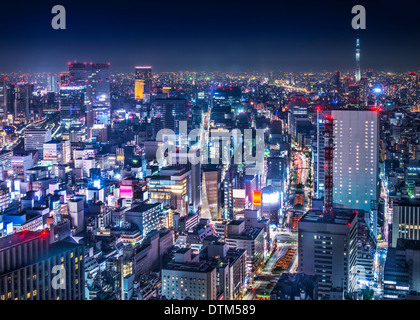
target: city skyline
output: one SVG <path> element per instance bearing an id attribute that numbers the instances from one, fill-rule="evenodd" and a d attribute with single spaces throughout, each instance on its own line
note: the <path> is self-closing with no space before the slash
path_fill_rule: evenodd
<path id="1" fill-rule="evenodd" d="M 29 2 L 19 8 L 13 3 L 7 3 L 0 14 L 3 48 L 0 54 L 0 72 L 23 71 L 36 71 L 61 72 L 65 62 L 70 60 L 111 62 L 116 72 L 128 72 L 132 65 L 153 65 L 156 72 L 187 70 L 265 71 L 279 69 L 292 72 L 330 70 L 345 70 L 354 68 L 354 50 L 356 38 L 360 37 L 361 53 L 361 69 L 373 68 L 388 71 L 412 71 L 420 68 L 416 54 L 419 50 L 419 42 L 415 40 L 420 28 L 415 16 L 413 1 L 403 0 L 397 8 L 389 1 L 382 1 L 380 5 L 372 1 L 365 1 L 367 26 L 365 30 L 352 30 L 351 25 L 353 3 L 349 1 L 313 3 L 307 0 L 294 3 L 262 3 L 257 8 L 246 2 L 213 2 L 208 6 L 186 1 L 174 4 L 164 2 L 158 8 L 150 3 L 138 4 L 128 1 L 115 6 L 98 2 L 65 1 L 61 3 L 66 9 L 66 30 L 54 30 L 51 26 L 51 9 L 54 4 L 48 0 L 41 4 Z"/>
<path id="2" fill-rule="evenodd" d="M 367 1 L 359 5 L 346 1 L 242 2 L 146 2 L 122 1 L 118 3 L 67 1 L 57 4 L 51 0 L 41 3 L 6 3 L 0 12 L 0 191 L 0 300 L 106 300 L 159 301 L 154 314 L 198 316 L 207 310 L 192 305 L 197 301 L 210 300 L 208 315 L 245 315 L 270 311 L 265 305 L 280 311 L 283 306 L 256 300 L 420 300 L 420 94 L 419 27 L 414 2 Z"/>

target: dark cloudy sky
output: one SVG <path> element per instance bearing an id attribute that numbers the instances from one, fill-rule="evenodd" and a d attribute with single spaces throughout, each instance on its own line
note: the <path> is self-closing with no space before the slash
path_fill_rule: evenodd
<path id="1" fill-rule="evenodd" d="M 19 71 L 61 71 L 66 69 L 68 61 L 78 60 L 90 62 L 110 62 L 113 71 L 131 71 L 134 65 L 152 65 L 155 71 L 206 70 L 257 70 L 262 71 L 279 69 L 290 71 L 346 70 L 354 68 L 354 46 L 357 32 L 351 28 L 351 8 L 358 4 L 364 5 L 367 12 L 367 29 L 360 31 L 362 69 L 370 68 L 399 71 L 420 70 L 420 0 L 381 1 L 375 0 L 358 2 L 345 0 L 325 1 L 308 0 L 278 1 L 257 0 L 253 1 L 221 0 L 207 1 L 127 0 L 99 1 L 64 0 L 16 1 L 2 1 L 0 13 L 0 72 Z M 67 15 L 67 30 L 54 30 L 51 26 L 51 8 L 57 4 L 64 5 Z"/>

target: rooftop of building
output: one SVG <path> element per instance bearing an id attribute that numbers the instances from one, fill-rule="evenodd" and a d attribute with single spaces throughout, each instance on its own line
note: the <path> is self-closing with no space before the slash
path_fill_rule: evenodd
<path id="1" fill-rule="evenodd" d="M 62 140 L 50 140 L 52 141 L 44 142 L 44 144 L 56 144 L 61 143 L 64 141 Z"/>
<path id="2" fill-rule="evenodd" d="M 133 212 L 144 212 L 148 210 L 152 209 L 161 205 L 160 203 L 156 203 L 152 204 L 148 203 L 141 203 L 137 205 L 126 211 L 126 213 Z"/>
<path id="3" fill-rule="evenodd" d="M 34 128 L 29 128 L 24 131 L 25 133 L 31 131 L 45 132 L 49 130 L 48 129 Z"/>
<path id="4" fill-rule="evenodd" d="M 48 255 L 54 255 L 58 253 L 63 252 L 74 249 L 75 248 L 83 248 L 83 245 L 77 244 L 72 237 L 68 237 L 62 241 L 56 242 L 50 245 Z"/>
<path id="5" fill-rule="evenodd" d="M 396 249 L 403 249 L 405 250 L 408 249 L 415 250 L 419 250 L 420 252 L 420 240 L 414 240 L 399 238 L 397 241 Z"/>
<path id="6" fill-rule="evenodd" d="M 301 217 L 300 222 L 309 222 L 324 223 L 342 225 L 349 225 L 353 221 L 357 214 L 358 214 L 359 210 L 348 209 L 334 208 L 334 218 L 329 217 L 328 215 L 324 216 L 322 210 L 312 209 L 307 212 Z"/>
<path id="7" fill-rule="evenodd" d="M 249 228 L 245 228 L 243 232 L 239 235 L 235 234 L 227 234 L 229 235 L 225 238 L 228 240 L 230 239 L 237 240 L 255 240 L 261 232 L 262 232 L 263 228 L 255 227 L 247 227 Z"/>
<path id="8" fill-rule="evenodd" d="M 162 270 L 171 270 L 175 271 L 176 270 L 186 272 L 201 272 L 205 273 L 210 272 L 214 270 L 216 266 L 215 264 L 207 261 L 191 262 L 184 262 L 184 263 L 172 261 L 166 265 Z M 177 253 L 181 252 L 178 249 Z"/>
<path id="9" fill-rule="evenodd" d="M 277 300 L 289 299 L 294 300 L 295 297 L 300 296 L 302 291 L 303 291 L 305 298 L 308 298 L 312 299 L 317 298 L 313 296 L 314 292 L 314 288 L 316 285 L 316 277 L 312 276 L 302 273 L 283 273 L 280 277 L 278 281 L 272 291 L 276 296 Z"/>
<path id="10" fill-rule="evenodd" d="M 45 171 L 48 170 L 48 166 L 37 166 L 33 167 L 27 170 L 41 170 Z"/>
<path id="11" fill-rule="evenodd" d="M 39 238 L 42 236 L 44 237 L 48 237 L 48 233 L 46 232 L 41 232 L 29 231 L 25 230 L 20 232 L 14 233 L 5 237 L 1 238 L 0 239 L 0 251 L 19 244 Z"/>
<path id="12" fill-rule="evenodd" d="M 239 219 L 237 220 L 233 220 L 228 223 L 230 225 L 239 225 L 245 222 L 244 221 L 244 220 Z"/>
<path id="13" fill-rule="evenodd" d="M 396 206 L 408 206 L 419 207 L 420 205 L 420 200 L 407 198 L 401 198 L 393 200 L 393 205 Z"/>

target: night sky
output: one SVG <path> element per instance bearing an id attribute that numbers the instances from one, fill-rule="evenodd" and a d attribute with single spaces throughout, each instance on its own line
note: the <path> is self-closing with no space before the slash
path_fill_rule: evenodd
<path id="1" fill-rule="evenodd" d="M 58 72 L 66 70 L 67 61 L 110 62 L 113 71 L 132 71 L 135 65 L 152 65 L 154 71 L 215 71 L 264 71 L 280 69 L 286 71 L 350 70 L 354 68 L 355 41 L 357 33 L 351 26 L 351 10 L 354 5 L 360 4 L 365 6 L 367 14 L 366 30 L 360 30 L 361 54 L 361 69 L 371 68 L 389 71 L 405 71 L 420 70 L 420 0 L 350 1 L 344 0 L 328 1 L 267 1 L 263 0 L 253 1 L 150 1 L 88 1 L 73 0 L 35 1 L 10 1 L 2 1 L 0 13 L 0 72 L 21 71 L 39 71 Z M 67 12 L 67 30 L 54 30 L 51 26 L 51 8 L 58 4 L 63 5 Z"/>

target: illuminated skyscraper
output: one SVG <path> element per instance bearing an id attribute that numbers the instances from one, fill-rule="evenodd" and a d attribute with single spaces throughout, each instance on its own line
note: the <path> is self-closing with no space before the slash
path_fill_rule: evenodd
<path id="1" fill-rule="evenodd" d="M 105 64 L 99 63 L 92 63 L 88 66 L 87 93 L 88 102 L 94 106 L 110 106 L 110 84 L 109 67 L 109 63 Z"/>
<path id="2" fill-rule="evenodd" d="M 69 68 L 69 81 L 70 85 L 86 85 L 88 78 L 88 74 L 86 61 L 85 63 L 74 61 L 74 63 L 68 62 Z"/>
<path id="3" fill-rule="evenodd" d="M 47 80 L 47 91 L 50 92 L 58 93 L 59 89 L 59 84 L 58 86 L 59 81 L 57 75 L 55 74 L 49 74 Z"/>
<path id="4" fill-rule="evenodd" d="M 360 46 L 359 39 L 357 39 L 356 46 L 356 63 L 355 80 L 357 82 L 359 82 L 361 78 L 360 65 Z"/>
<path id="5" fill-rule="evenodd" d="M 150 96 L 152 84 L 151 77 L 152 79 L 152 67 L 150 66 L 136 66 L 135 69 L 135 99 L 138 100 L 145 100 L 149 101 L 150 100 Z"/>
<path id="6" fill-rule="evenodd" d="M 0 78 L 0 121 L 4 122 L 6 120 L 7 116 L 7 95 L 6 78 Z"/>
<path id="7" fill-rule="evenodd" d="M 302 216 L 298 223 L 298 251 L 299 257 L 298 263 L 299 267 L 298 271 L 310 275 L 317 275 L 318 289 L 319 298 L 328 298 L 335 301 L 334 291 L 342 294 L 354 292 L 357 288 L 357 216 L 351 211 L 336 211 L 334 217 L 327 215 L 323 215 L 321 210 L 311 210 Z"/>
<path id="8" fill-rule="evenodd" d="M 379 138 L 378 119 L 378 112 L 368 109 L 346 109 L 344 110 L 331 110 L 331 115 L 334 120 L 334 127 L 335 147 L 333 169 L 333 191 L 334 203 L 341 206 L 349 207 L 353 209 L 361 209 L 369 212 L 371 207 L 371 201 L 378 201 L 378 160 L 379 156 L 378 151 Z"/>
<path id="9" fill-rule="evenodd" d="M 60 74 L 60 83 L 59 81 L 60 86 L 65 86 L 69 85 L 69 74 L 68 72 L 64 72 Z"/>
<path id="10" fill-rule="evenodd" d="M 179 121 L 188 121 L 187 110 L 187 99 L 154 99 L 153 107 L 155 118 L 161 118 L 163 126 L 163 128 L 172 130 L 177 133 L 179 132 Z"/>
<path id="11" fill-rule="evenodd" d="M 212 95 L 212 105 L 211 120 L 213 120 L 217 123 L 223 123 L 232 119 L 234 114 L 239 111 L 241 104 L 241 91 L 240 87 L 221 87 L 213 90 Z"/>
<path id="12" fill-rule="evenodd" d="M 316 197 L 321 198 L 324 196 L 325 180 L 324 182 L 325 169 L 324 164 L 325 159 L 324 148 L 324 136 L 323 134 L 324 130 L 325 116 L 329 111 L 322 110 L 321 107 L 317 107 L 317 142 L 314 154 L 315 154 L 314 165 L 315 189 L 315 193 Z"/>
<path id="13" fill-rule="evenodd" d="M 29 102 L 32 96 L 33 88 L 33 84 L 21 81 L 21 82 L 16 83 L 15 88 L 14 114 L 14 119 L 23 123 L 27 121 L 30 117 Z"/>
<path id="14" fill-rule="evenodd" d="M 37 232 L 25 230 L 0 239 L 0 283 L 2 284 L 0 290 L 0 300 L 84 300 L 85 287 L 84 282 L 84 250 L 82 245 L 68 242 L 63 242 L 49 243 L 50 235 L 48 231 Z"/>
<path id="15" fill-rule="evenodd" d="M 74 133 L 82 135 L 86 132 L 86 86 L 65 86 L 60 88 L 60 106 L 61 128 L 61 132 L 64 139 L 70 139 L 70 133 L 74 132 Z"/>
<path id="16" fill-rule="evenodd" d="M 87 105 L 86 108 L 86 124 L 88 130 L 92 128 L 95 121 L 94 107 L 110 107 L 110 84 L 109 67 L 109 63 L 105 64 L 99 63 L 91 63 L 87 66 L 88 76 L 86 90 Z"/>

